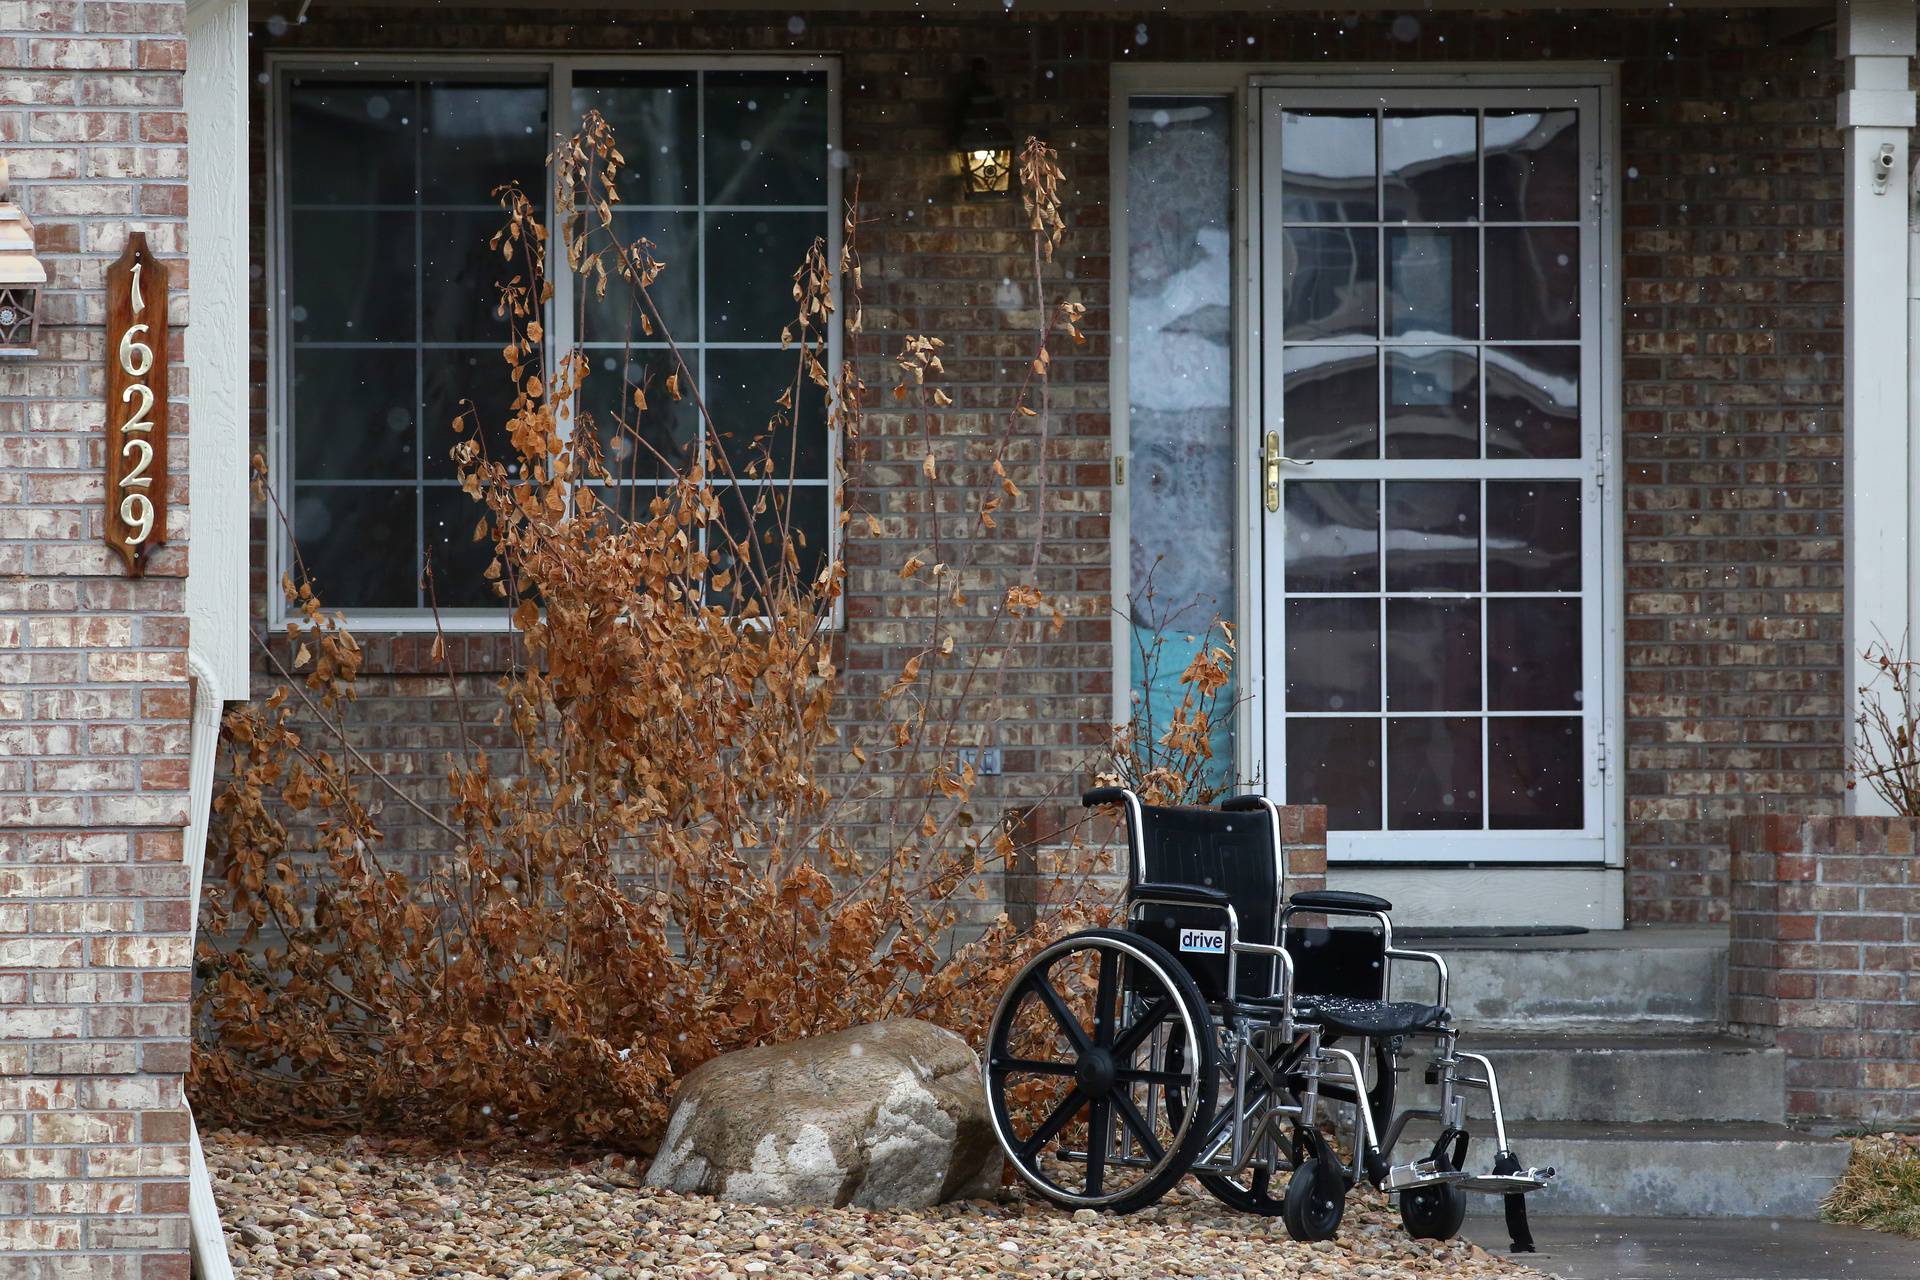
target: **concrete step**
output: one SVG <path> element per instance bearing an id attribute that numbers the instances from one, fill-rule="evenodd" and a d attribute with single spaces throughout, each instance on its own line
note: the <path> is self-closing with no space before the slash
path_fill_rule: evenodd
<path id="1" fill-rule="evenodd" d="M 1725 1024 L 1727 935 L 1725 929 L 1662 926 L 1543 938 L 1407 941 L 1402 945 L 1443 955 L 1451 974 L 1450 1005 L 1463 1028 L 1531 1033 L 1556 1031 L 1610 1034 L 1721 1026 Z M 1396 998 L 1432 998 L 1431 967 L 1402 961 L 1393 967 Z"/>
<path id="2" fill-rule="evenodd" d="M 1629 1125 L 1520 1123 L 1509 1126 L 1509 1139 L 1524 1165 L 1556 1168 L 1555 1181 L 1527 1198 L 1531 1212 L 1539 1215 L 1815 1219 L 1820 1202 L 1846 1168 L 1850 1144 L 1777 1125 L 1747 1124 L 1647 1124 Z M 1470 1164 L 1479 1169 L 1491 1157 L 1492 1132 L 1478 1126 Z M 1499 1196 L 1469 1196 L 1470 1213 L 1500 1213 Z M 1399 1159 L 1417 1150 L 1415 1133 L 1404 1139 Z"/>
<path id="3" fill-rule="evenodd" d="M 1505 1114 L 1511 1120 L 1627 1123 L 1677 1121 L 1723 1121 L 1785 1123 L 1784 1053 L 1778 1049 L 1712 1031 L 1686 1034 L 1604 1036 L 1584 1034 L 1463 1036 L 1461 1048 L 1486 1054 L 1495 1066 Z"/>

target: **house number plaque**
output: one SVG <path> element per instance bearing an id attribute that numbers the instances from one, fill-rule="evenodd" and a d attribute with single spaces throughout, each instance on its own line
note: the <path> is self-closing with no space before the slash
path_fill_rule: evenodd
<path id="1" fill-rule="evenodd" d="M 108 303 L 106 405 L 106 541 L 122 557 L 131 576 L 143 576 L 151 550 L 165 541 L 168 467 L 167 308 L 167 270 L 149 249 L 144 232 L 134 231 L 121 257 L 109 268 L 106 279 Z"/>

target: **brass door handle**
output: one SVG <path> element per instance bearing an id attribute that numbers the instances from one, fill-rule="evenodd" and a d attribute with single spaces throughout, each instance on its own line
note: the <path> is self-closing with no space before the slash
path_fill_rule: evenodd
<path id="1" fill-rule="evenodd" d="M 1277 512 L 1280 508 L 1280 469 L 1282 465 L 1311 466 L 1313 461 L 1288 457 L 1281 452 L 1279 432 L 1270 430 L 1265 437 L 1264 459 L 1265 471 L 1265 505 L 1268 512 Z"/>

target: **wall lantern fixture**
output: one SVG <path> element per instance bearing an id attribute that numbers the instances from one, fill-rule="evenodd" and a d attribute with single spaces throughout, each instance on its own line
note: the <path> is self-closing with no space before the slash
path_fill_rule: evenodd
<path id="1" fill-rule="evenodd" d="M 32 226 L 13 200 L 5 160 L 0 157 L 0 356 L 32 355 L 36 352 L 42 296 L 48 274 L 34 253 Z"/>
<path id="2" fill-rule="evenodd" d="M 977 57 L 972 64 L 970 80 L 959 111 L 956 140 L 965 192 L 969 199 L 1000 199 L 1011 195 L 1014 137 L 1001 101 L 991 88 L 987 61 Z"/>

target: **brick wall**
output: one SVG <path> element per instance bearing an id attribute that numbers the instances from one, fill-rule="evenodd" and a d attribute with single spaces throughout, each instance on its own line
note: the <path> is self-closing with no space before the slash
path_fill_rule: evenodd
<path id="1" fill-rule="evenodd" d="M 858 346 L 874 387 L 892 382 L 887 357 L 907 331 L 947 337 L 955 406 L 924 420 L 940 443 L 961 452 L 1008 394 L 1010 325 L 994 305 L 996 289 L 1025 244 L 1017 207 L 961 202 L 946 154 L 952 95 L 973 55 L 989 59 L 1018 128 L 1047 136 L 1066 156 L 1070 228 L 1053 289 L 1087 303 L 1090 344 L 1055 364 L 1061 418 L 1051 450 L 1046 585 L 1075 612 L 1065 635 L 1019 651 L 1005 678 L 1007 775 L 986 784 L 988 810 L 1071 794 L 1098 750 L 1112 706 L 1109 594 L 1107 115 L 1111 67 L 1144 59 L 1543 62 L 1564 58 L 1619 60 L 1622 86 L 1622 150 L 1617 169 L 1622 245 L 1626 738 L 1612 753 L 1624 773 L 1631 918 L 1648 922 L 1726 919 L 1725 820 L 1763 805 L 1820 812 L 1839 808 L 1842 736 L 1840 153 L 1831 104 L 1838 76 L 1828 34 L 1776 39 L 1764 12 L 1297 14 L 1236 18 L 990 16 L 880 20 L 834 14 L 752 15 L 365 10 L 312 8 L 305 24 L 256 29 L 255 50 L 827 51 L 843 58 L 845 141 L 865 190 L 868 334 Z M 885 520 L 879 540 L 853 528 L 846 656 L 856 694 L 890 679 L 915 646 L 908 619 L 926 604 L 892 569 L 926 542 L 929 498 L 915 486 L 921 417 L 882 411 L 873 421 L 874 482 L 859 498 Z M 426 663 L 426 641 L 371 635 L 363 747 L 428 788 L 450 731 L 445 678 Z M 485 637 L 459 642 L 460 670 L 497 670 L 505 647 Z M 949 509 L 971 477 L 955 467 L 931 497 Z M 398 830 L 398 839 L 427 852 L 428 834 Z"/>
<path id="2" fill-rule="evenodd" d="M 184 4 L 178 1 L 3 0 L 0 12 L 0 144 L 50 275 L 38 356 L 0 359 L 0 1259 L 0 1274 L 19 1279 L 186 1280 L 187 1121 L 181 1083 L 188 1056 L 189 878 L 183 859 L 189 745 L 184 578 L 187 560 L 186 379 L 180 364 L 187 280 L 184 260 L 173 261 L 171 544 L 153 558 L 147 579 L 127 580 L 103 541 L 104 271 L 137 226 L 164 258 L 184 251 L 187 159 L 182 94 Z"/>
<path id="3" fill-rule="evenodd" d="M 1920 818 L 1745 817 L 1731 823 L 1732 939 L 1729 959 L 1730 1019 L 1736 1030 L 1777 1043 L 1787 1054 L 1788 1111 L 1796 1117 L 1909 1125 L 1920 1109 L 1920 936 Z"/>

